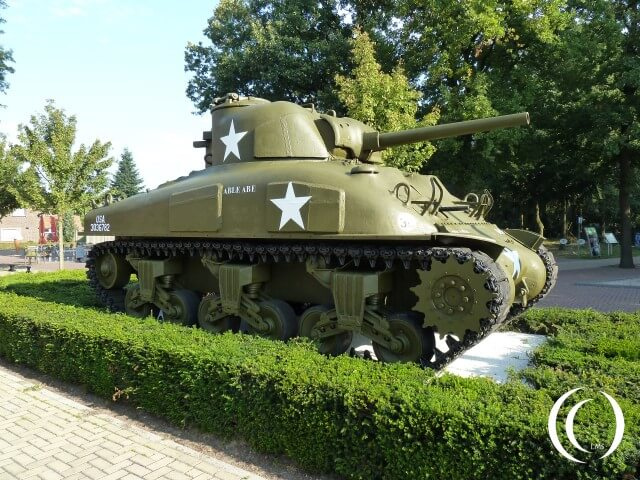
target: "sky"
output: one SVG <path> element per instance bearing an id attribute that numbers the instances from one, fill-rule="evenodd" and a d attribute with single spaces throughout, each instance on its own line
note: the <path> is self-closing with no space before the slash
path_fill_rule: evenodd
<path id="1" fill-rule="evenodd" d="M 162 0 L 7 0 L 7 8 L 0 12 L 6 21 L 0 44 L 13 51 L 15 73 L 8 75 L 9 89 L 0 99 L 0 130 L 11 142 L 15 142 L 18 124 L 29 124 L 31 115 L 42 113 L 47 99 L 53 99 L 56 105 L 77 118 L 76 148 L 82 143 L 89 145 L 96 139 L 112 144 L 110 155 L 117 160 L 126 146 L 131 152 L 147 188 L 154 188 L 161 183 L 203 168 L 203 149 L 193 149 L 192 142 L 201 139 L 203 130 L 211 129 L 210 114 L 194 115 L 195 108 L 184 92 L 191 74 L 184 71 L 184 51 L 188 42 L 211 44 L 202 33 L 217 4 L 217 0 L 189 0 L 185 2 Z"/>

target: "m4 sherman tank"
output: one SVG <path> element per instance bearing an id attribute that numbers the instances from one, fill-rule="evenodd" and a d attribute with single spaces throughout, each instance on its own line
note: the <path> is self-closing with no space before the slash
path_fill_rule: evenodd
<path id="1" fill-rule="evenodd" d="M 485 335 L 509 316 L 538 301 L 553 286 L 558 271 L 552 256 L 542 246 L 543 237 L 524 230 L 501 229 L 485 220 L 494 202 L 487 191 L 458 198 L 449 193 L 437 177 L 404 172 L 381 164 L 381 150 L 397 145 L 528 124 L 528 115 L 524 113 L 382 134 L 356 120 L 318 112 L 312 107 L 229 94 L 212 105 L 212 126 L 194 146 L 206 149 L 205 168 L 149 191 L 91 211 L 85 218 L 85 232 L 114 235 L 117 239 L 94 246 L 87 264 L 91 286 L 110 309 L 142 317 L 154 312 L 166 321 L 195 325 L 212 332 L 246 331 L 282 341 L 299 334 L 317 340 L 320 352 L 337 356 L 348 349 L 356 332 L 370 339 L 378 360 L 418 362 L 435 368 Z M 450 348 L 445 356 L 436 344 L 438 335 Z M 132 272 L 137 274 L 138 283 L 129 283 Z"/>

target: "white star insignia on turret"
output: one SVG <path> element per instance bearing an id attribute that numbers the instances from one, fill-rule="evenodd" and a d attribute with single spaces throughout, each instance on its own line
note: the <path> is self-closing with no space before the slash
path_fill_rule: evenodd
<path id="1" fill-rule="evenodd" d="M 284 198 L 274 199 L 269 199 L 282 211 L 279 229 L 281 229 L 290 219 L 303 229 L 305 228 L 301 215 L 300 210 L 312 197 L 310 196 L 300 197 L 296 197 L 293 187 L 292 182 L 288 183 L 286 194 Z"/>
<path id="2" fill-rule="evenodd" d="M 241 132 L 236 132 L 235 129 L 233 119 L 231 122 L 228 135 L 219 138 L 224 143 L 225 147 L 225 151 L 223 161 L 224 162 L 230 153 L 236 156 L 240 161 L 240 156 L 238 148 L 238 144 L 241 139 L 246 135 L 247 131 Z"/>

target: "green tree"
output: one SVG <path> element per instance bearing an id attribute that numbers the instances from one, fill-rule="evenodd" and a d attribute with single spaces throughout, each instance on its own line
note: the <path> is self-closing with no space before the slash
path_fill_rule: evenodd
<path id="1" fill-rule="evenodd" d="M 5 137 L 0 134 L 0 219 L 15 209 L 19 207 L 16 197 L 10 188 L 18 173 L 18 167 L 13 157 L 9 154 L 9 150 L 7 146 Z"/>
<path id="2" fill-rule="evenodd" d="M 345 106 L 349 116 L 372 126 L 380 131 L 394 131 L 436 124 L 439 115 L 437 109 L 424 117 L 419 121 L 415 120 L 421 93 L 412 88 L 401 66 L 396 66 L 390 74 L 384 73 L 376 59 L 374 44 L 367 33 L 358 31 L 350 43 L 354 66 L 350 76 L 337 75 L 335 80 L 338 88 L 338 97 Z M 393 148 L 383 151 L 383 158 L 386 164 L 410 171 L 418 171 L 434 152 L 434 148 L 428 141 Z"/>
<path id="3" fill-rule="evenodd" d="M 65 243 L 70 243 L 74 241 L 76 228 L 73 213 L 67 212 L 63 219 L 63 238 Z"/>
<path id="4" fill-rule="evenodd" d="M 94 200 L 103 195 L 108 183 L 107 171 L 113 160 L 107 156 L 111 145 L 95 140 L 89 148 L 82 143 L 77 150 L 72 151 L 76 135 L 76 117 L 67 115 L 50 100 L 46 104 L 43 114 L 33 115 L 30 120 L 30 125 L 19 125 L 18 143 L 12 147 L 11 153 L 20 165 L 24 165 L 24 171 L 17 179 L 12 190 L 21 204 L 42 212 L 57 213 L 60 218 L 82 211 L 91 205 Z M 61 221 L 57 223 L 60 252 L 62 251 L 64 234 L 63 226 L 65 222 Z M 60 269 L 63 269 L 63 259 L 61 254 L 60 259 Z"/>
<path id="5" fill-rule="evenodd" d="M 185 53 L 185 70 L 194 73 L 187 87 L 187 95 L 194 103 L 199 112 L 207 111 L 214 98 L 233 92 L 276 100 L 288 100 L 300 103 L 315 102 L 326 108 L 339 108 L 334 92 L 333 78 L 336 74 L 345 71 L 349 54 L 349 40 L 352 27 L 343 22 L 339 2 L 324 0 L 313 2 L 305 0 L 221 0 L 203 33 L 211 40 L 212 45 L 188 44 Z"/>
<path id="6" fill-rule="evenodd" d="M 509 77 L 529 74 L 524 64 L 535 49 L 542 50 L 556 39 L 557 33 L 568 21 L 561 8 L 563 1 L 551 0 L 518 1 L 492 0 L 473 0 L 462 2 L 444 2 L 437 0 L 423 0 L 417 3 L 410 0 L 402 0 L 398 3 L 399 27 L 392 21 L 383 28 L 389 41 L 394 42 L 396 54 L 403 59 L 407 74 L 424 94 L 423 108 L 440 107 L 443 121 L 449 122 L 531 110 L 533 124 L 538 125 L 533 115 L 537 113 L 540 86 L 532 75 L 525 82 L 509 82 Z M 510 162 L 515 163 L 520 185 L 536 185 L 540 163 L 538 155 L 541 147 L 530 153 L 530 147 L 540 145 L 540 134 L 535 127 L 530 129 L 508 129 L 487 133 L 435 141 L 438 150 L 429 167 L 441 175 L 456 194 L 488 187 L 504 190 L 505 175 L 499 175 Z M 514 198 L 512 188 L 507 197 Z M 513 174 L 514 168 L 507 168 L 509 174 Z M 517 189 L 522 200 L 522 189 Z"/>
<path id="7" fill-rule="evenodd" d="M 0 45 L 0 92 L 6 92 L 9 85 L 7 79 L 7 74 L 15 72 L 14 69 L 9 64 L 13 62 L 13 58 L 12 51 Z M 6 3 L 4 0 L 0 0 L 0 9 L 6 8 Z M 0 24 L 5 23 L 5 19 L 0 17 Z M 0 34 L 4 33 L 1 29 Z"/>
<path id="8" fill-rule="evenodd" d="M 125 147 L 120 159 L 117 170 L 111 183 L 111 193 L 115 199 L 123 199 L 137 194 L 141 192 L 143 188 L 143 181 L 136 166 L 131 152 Z"/>
<path id="9" fill-rule="evenodd" d="M 573 88 L 567 92 L 568 113 L 580 128 L 574 128 L 574 143 L 580 144 L 581 152 L 605 170 L 617 171 L 621 236 L 621 251 L 620 268 L 633 268 L 631 193 L 636 170 L 640 164 L 640 3 L 636 0 L 581 0 L 570 3 L 576 19 L 566 33 L 567 46 L 563 64 L 567 76 L 571 76 Z"/>
<path id="10" fill-rule="evenodd" d="M 569 176 L 557 173 L 544 176 L 537 185 L 545 185 L 545 192 L 554 192 L 553 185 L 557 185 L 585 209 L 585 216 L 596 221 L 604 220 L 613 207 L 602 203 L 610 203 L 614 192 L 618 197 L 618 221 L 611 223 L 620 229 L 621 256 L 620 268 L 632 268 L 632 193 L 640 158 L 640 3 L 636 1 L 618 0 L 574 0 L 568 2 L 565 12 L 571 19 L 559 33 L 556 41 L 544 51 L 537 51 L 524 60 L 528 78 L 522 77 L 519 82 L 539 85 L 539 104 L 544 115 L 537 119 L 538 130 L 547 134 L 540 144 L 548 153 L 540 152 L 546 164 L 556 165 L 556 172 L 569 172 Z M 543 183 L 548 179 L 549 185 Z"/>

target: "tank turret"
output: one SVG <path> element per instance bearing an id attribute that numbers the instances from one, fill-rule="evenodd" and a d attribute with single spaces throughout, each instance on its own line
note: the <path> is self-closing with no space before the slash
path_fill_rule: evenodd
<path id="1" fill-rule="evenodd" d="M 379 133 L 366 124 L 347 117 L 337 117 L 333 111 L 328 114 L 318 113 L 312 105 L 300 106 L 287 102 L 269 102 L 263 99 L 240 96 L 234 93 L 217 99 L 212 106 L 212 130 L 203 132 L 203 140 L 194 142 L 195 148 L 206 148 L 205 163 L 209 165 L 238 161 L 248 161 L 282 159 L 297 159 L 324 160 L 330 156 L 338 158 L 355 159 L 369 163 L 382 163 L 380 151 L 394 146 L 488 131 L 495 129 L 527 125 L 529 121 L 528 112 L 419 128 L 394 132 Z"/>

